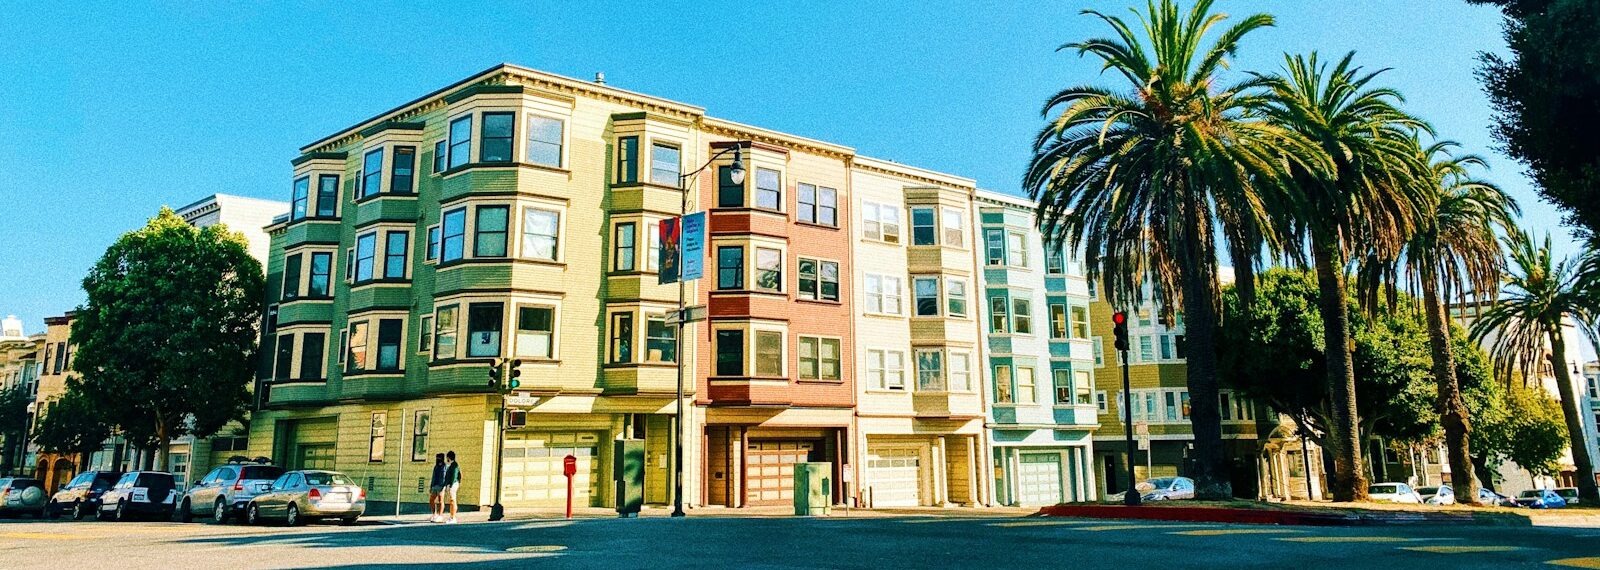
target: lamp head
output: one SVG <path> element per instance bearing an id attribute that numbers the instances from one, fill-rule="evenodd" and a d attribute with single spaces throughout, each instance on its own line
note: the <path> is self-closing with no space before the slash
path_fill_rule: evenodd
<path id="1" fill-rule="evenodd" d="M 735 145 L 733 159 L 730 169 L 730 178 L 732 183 L 736 185 L 743 185 L 746 175 L 746 170 L 742 161 L 740 147 Z"/>

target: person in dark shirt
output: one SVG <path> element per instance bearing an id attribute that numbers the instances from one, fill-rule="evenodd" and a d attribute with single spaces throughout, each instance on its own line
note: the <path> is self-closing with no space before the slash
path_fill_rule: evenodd
<path id="1" fill-rule="evenodd" d="M 458 507 L 457 495 L 462 477 L 459 464 L 456 460 L 456 454 L 452 450 L 447 452 L 447 466 L 444 478 L 445 490 L 445 497 L 449 502 L 449 517 L 444 521 L 448 524 L 455 524 Z"/>
<path id="2" fill-rule="evenodd" d="M 444 482 L 447 469 L 445 461 L 445 454 L 439 453 L 435 455 L 435 460 L 430 481 L 430 494 L 429 498 L 430 506 L 433 512 L 429 520 L 436 523 L 444 521 Z"/>

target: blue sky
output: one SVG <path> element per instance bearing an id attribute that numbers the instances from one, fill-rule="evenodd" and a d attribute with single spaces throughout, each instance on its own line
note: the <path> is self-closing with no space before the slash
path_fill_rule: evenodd
<path id="1" fill-rule="evenodd" d="M 1054 48 L 1107 30 L 1077 12 L 1087 5 L 1122 13 L 1129 1 L 994 2 L 989 9 L 958 1 L 665 4 L 645 10 L 626 2 L 416 3 L 161 3 L 143 8 L 85 2 L 10 5 L 0 25 L 0 157 L 7 170 L 0 189 L 0 314 L 15 313 L 35 332 L 43 319 L 81 303 L 80 277 L 119 233 L 138 226 L 162 205 L 180 206 L 215 192 L 286 200 L 296 148 L 502 61 L 581 78 L 603 70 L 612 85 L 706 107 L 712 115 L 851 146 L 864 154 L 975 178 L 985 188 L 1016 192 L 1043 99 L 1062 86 L 1100 80 L 1092 63 Z M 1220 1 L 1220 8 L 1235 15 L 1271 11 L 1279 25 L 1247 38 L 1235 68 L 1265 70 L 1280 66 L 1282 52 L 1358 50 L 1359 63 L 1394 68 L 1383 80 L 1407 94 L 1410 109 L 1432 122 L 1443 136 L 1491 157 L 1492 177 L 1525 205 L 1525 226 L 1554 231 L 1565 253 L 1574 249 L 1553 208 L 1538 200 L 1517 165 L 1493 151 L 1488 129 L 1491 112 L 1473 73 L 1478 50 L 1503 50 L 1497 11 L 1456 0 L 1307 2 Z"/>

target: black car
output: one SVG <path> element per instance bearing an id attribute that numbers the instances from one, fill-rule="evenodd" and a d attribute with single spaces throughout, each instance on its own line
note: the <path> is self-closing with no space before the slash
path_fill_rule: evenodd
<path id="1" fill-rule="evenodd" d="M 0 478 L 0 515 L 7 516 L 17 514 L 30 514 L 37 518 L 43 517 L 45 510 L 46 496 L 43 482 L 38 479 L 30 478 Z"/>
<path id="2" fill-rule="evenodd" d="M 77 475 L 53 496 L 47 506 L 46 513 L 51 518 L 57 518 L 64 513 L 71 513 L 74 519 L 80 520 L 96 512 L 100 505 L 100 497 L 107 490 L 111 488 L 123 474 L 117 471 L 87 471 Z"/>
<path id="3" fill-rule="evenodd" d="M 163 519 L 171 517 L 177 504 L 178 492 L 175 478 L 170 472 L 136 471 L 124 474 L 112 487 L 101 495 L 101 503 L 96 512 L 99 519 L 127 520 L 137 515 L 153 515 Z"/>

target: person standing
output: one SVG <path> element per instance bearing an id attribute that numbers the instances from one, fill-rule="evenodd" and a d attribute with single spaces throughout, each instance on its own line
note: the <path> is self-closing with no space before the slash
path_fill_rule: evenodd
<path id="1" fill-rule="evenodd" d="M 449 516 L 444 523 L 451 524 L 457 523 L 458 502 L 457 497 L 462 475 L 457 461 L 455 452 L 453 450 L 446 452 L 447 464 L 444 481 L 445 496 L 449 503 Z"/>
<path id="2" fill-rule="evenodd" d="M 446 457 L 444 453 L 437 453 L 430 480 L 430 493 L 429 500 L 432 511 L 429 521 L 434 523 L 443 522 L 445 505 L 443 496 L 447 469 L 446 462 Z"/>

